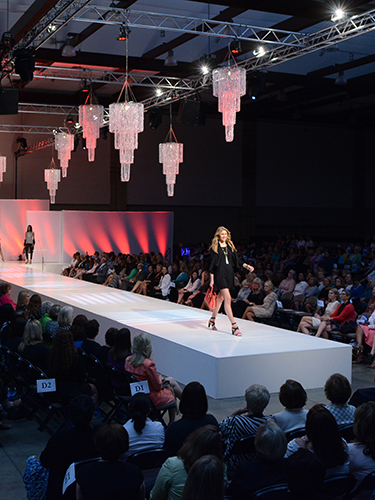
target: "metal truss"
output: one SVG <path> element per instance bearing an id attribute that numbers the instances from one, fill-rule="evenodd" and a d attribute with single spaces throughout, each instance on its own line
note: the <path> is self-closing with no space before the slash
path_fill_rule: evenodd
<path id="1" fill-rule="evenodd" d="M 288 31 L 236 23 L 174 15 L 125 9 L 115 7 L 108 12 L 108 7 L 88 5 L 74 15 L 74 21 L 80 21 L 88 23 L 96 23 L 112 25 L 119 25 L 123 24 L 128 27 L 169 31 L 188 33 L 196 35 L 202 35 L 230 39 L 235 39 L 258 42 L 266 44 L 269 43 L 277 45 L 297 45 L 302 43 L 303 34 L 299 32 L 292 32 Z"/>
<path id="2" fill-rule="evenodd" d="M 293 46 L 279 46 L 264 52 L 266 53 L 260 57 L 255 55 L 244 61 L 238 62 L 238 66 L 245 68 L 247 72 L 253 72 L 259 70 L 266 70 L 274 66 L 327 47 L 363 34 L 369 33 L 375 29 L 375 9 L 359 15 L 353 16 L 319 31 L 308 35 L 304 35 L 302 47 L 298 45 Z M 162 95 L 152 97 L 143 101 L 146 110 L 154 106 L 161 106 L 168 105 L 172 97 L 175 99 L 182 99 L 190 96 L 203 90 L 212 84 L 212 74 L 201 78 L 195 81 L 195 91 L 180 92 L 175 97 L 171 91 L 164 91 Z"/>
<path id="3" fill-rule="evenodd" d="M 18 113 L 44 114 L 63 115 L 65 116 L 72 115 L 78 115 L 78 106 L 64 106 L 60 105 L 40 104 L 18 103 Z"/>
<path id="4" fill-rule="evenodd" d="M 34 79 L 44 79 L 74 81 L 82 81 L 87 80 L 93 83 L 123 85 L 126 77 L 125 72 L 108 71 L 80 68 L 71 68 L 51 66 L 46 66 L 35 64 Z M 127 80 L 130 86 L 136 86 L 156 88 L 162 88 L 174 90 L 184 90 L 188 91 L 194 89 L 194 80 L 186 78 L 181 78 L 153 75 L 146 75 L 136 72 L 128 74 Z"/>
<path id="5" fill-rule="evenodd" d="M 70 129 L 64 127 L 48 126 L 22 125 L 18 124 L 4 124 L 0 123 L 0 133 L 16 133 L 39 134 L 44 134 L 53 135 L 57 132 L 66 132 Z"/>

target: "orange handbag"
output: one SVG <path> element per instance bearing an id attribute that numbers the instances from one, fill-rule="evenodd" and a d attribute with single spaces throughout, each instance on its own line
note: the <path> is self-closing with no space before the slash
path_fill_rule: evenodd
<path id="1" fill-rule="evenodd" d="M 205 299 L 204 299 L 208 307 L 211 311 L 216 308 L 217 302 L 217 294 L 214 292 L 213 287 L 209 287 L 205 295 Z"/>

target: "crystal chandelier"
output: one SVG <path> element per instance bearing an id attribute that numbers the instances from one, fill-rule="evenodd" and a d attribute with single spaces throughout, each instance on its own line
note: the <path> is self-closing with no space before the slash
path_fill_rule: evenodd
<path id="1" fill-rule="evenodd" d="M 215 69 L 212 74 L 213 82 L 213 95 L 219 98 L 218 109 L 223 114 L 222 118 L 222 122 L 225 127 L 226 133 L 226 141 L 229 142 L 233 141 L 234 135 L 234 126 L 236 122 L 236 112 L 240 110 L 240 97 L 246 93 L 246 70 L 243 68 L 234 67 L 223 67 Z"/>
<path id="2" fill-rule="evenodd" d="M 120 151 L 121 175 L 121 182 L 127 182 L 130 178 L 130 166 L 134 161 L 134 150 L 138 148 L 138 134 L 144 130 L 144 105 L 140 103 L 126 101 L 122 103 L 112 103 L 109 107 L 109 131 L 115 134 L 114 147 Z"/>
<path id="3" fill-rule="evenodd" d="M 163 173 L 166 177 L 167 191 L 168 196 L 171 197 L 174 195 L 174 186 L 176 182 L 176 175 L 179 174 L 179 163 L 183 162 L 183 143 L 178 143 L 172 127 L 172 123 L 170 123 L 170 129 L 167 135 L 165 142 L 159 144 L 159 162 L 163 164 Z"/>
<path id="4" fill-rule="evenodd" d="M 3 180 L 3 174 L 5 173 L 6 169 L 6 157 L 4 156 L 0 156 L 0 182 L 4 181 Z"/>
<path id="5" fill-rule="evenodd" d="M 71 158 L 71 153 L 74 148 L 74 135 L 67 133 L 57 133 L 55 136 L 55 147 L 58 152 L 58 159 L 60 160 L 60 164 L 62 171 L 62 177 L 67 177 L 67 173 L 68 163 Z"/>
<path id="6" fill-rule="evenodd" d="M 79 106 L 79 123 L 83 130 L 83 136 L 86 140 L 86 147 L 88 151 L 88 161 L 92 163 L 95 159 L 95 155 L 96 141 L 99 137 L 100 133 L 100 129 L 103 125 L 104 107 L 101 105 L 85 104 Z"/>
<path id="7" fill-rule="evenodd" d="M 125 80 L 118 98 L 117 102 L 109 105 L 109 131 L 115 134 L 114 147 L 120 151 L 121 177 L 121 182 L 128 182 L 130 179 L 130 167 L 134 160 L 134 150 L 138 148 L 138 134 L 144 130 L 144 105 L 141 103 L 136 103 L 135 98 L 129 86 L 128 79 L 128 41 L 129 37 L 127 35 L 126 42 L 126 63 Z M 125 97 L 124 102 L 119 102 L 124 90 L 125 90 Z M 125 28 L 126 35 L 130 33 L 126 26 Z"/>
<path id="8" fill-rule="evenodd" d="M 54 158 L 53 157 L 49 165 L 49 168 L 44 170 L 45 176 L 45 182 L 47 183 L 47 187 L 49 191 L 51 205 L 55 203 L 56 192 L 58 188 L 58 184 L 61 179 L 61 172 L 58 168 L 57 170 L 56 167 Z"/>

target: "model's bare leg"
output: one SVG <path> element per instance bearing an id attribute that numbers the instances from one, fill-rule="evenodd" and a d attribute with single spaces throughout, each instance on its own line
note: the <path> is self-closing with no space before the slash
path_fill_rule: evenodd
<path id="1" fill-rule="evenodd" d="M 217 296 L 217 304 L 215 309 L 213 309 L 212 314 L 212 319 L 216 319 L 218 313 L 224 300 L 224 297 L 222 293 L 223 289 L 222 291 L 221 289 Z"/>
<path id="2" fill-rule="evenodd" d="M 224 304 L 224 308 L 225 312 L 229 319 L 232 325 L 235 321 L 232 310 L 231 305 L 232 299 L 228 288 L 226 288 L 221 290 L 222 296 L 223 294 Z"/>

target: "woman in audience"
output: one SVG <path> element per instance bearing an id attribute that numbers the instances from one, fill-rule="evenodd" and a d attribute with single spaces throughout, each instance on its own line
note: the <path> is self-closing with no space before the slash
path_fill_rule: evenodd
<path id="1" fill-rule="evenodd" d="M 205 455 L 197 460 L 190 469 L 184 488 L 182 496 L 182 500 L 224 500 L 224 469 L 223 464 L 215 455 Z"/>
<path id="2" fill-rule="evenodd" d="M 328 295 L 328 302 L 323 315 L 317 313 L 313 316 L 303 316 L 298 327 L 297 332 L 303 333 L 309 335 L 311 329 L 317 330 L 319 327 L 322 321 L 329 321 L 331 315 L 340 305 L 339 298 L 339 294 L 338 290 L 334 288 L 329 290 Z"/>
<path id="3" fill-rule="evenodd" d="M 301 438 L 297 438 L 289 442 L 287 447 L 286 458 L 290 456 L 300 448 L 304 448 L 314 453 L 326 466 L 328 477 L 340 474 L 347 474 L 349 470 L 348 447 L 346 441 L 342 439 L 335 419 L 331 413 L 321 404 L 317 404 L 310 409 L 307 415 L 306 422 L 306 435 Z"/>
<path id="4" fill-rule="evenodd" d="M 350 298 L 347 292 L 344 290 L 340 294 L 342 302 L 340 306 L 332 313 L 329 315 L 329 319 L 325 320 L 321 320 L 321 323 L 317 331 L 316 337 L 321 337 L 328 339 L 331 331 L 340 331 L 344 324 L 349 321 L 354 322 L 355 320 L 355 313 L 354 306 L 350 302 Z"/>
<path id="5" fill-rule="evenodd" d="M 354 419 L 355 407 L 347 403 L 351 395 L 351 387 L 347 378 L 339 373 L 335 373 L 327 379 L 324 389 L 326 397 L 330 402 L 326 407 L 332 414 L 335 418 L 338 425 L 341 425 L 353 423 Z"/>
<path id="6" fill-rule="evenodd" d="M 9 333 L 6 339 L 1 341 L 3 344 L 13 351 L 16 352 L 20 343 L 22 339 L 25 326 L 27 321 L 27 317 L 25 311 L 17 311 L 13 316 Z"/>
<path id="7" fill-rule="evenodd" d="M 178 298 L 177 302 L 178 304 L 182 304 L 188 299 L 190 295 L 195 293 L 199 289 L 201 285 L 201 281 L 198 275 L 198 271 L 193 271 L 191 274 L 190 278 L 186 286 L 179 290 L 178 291 Z"/>
<path id="8" fill-rule="evenodd" d="M 161 422 L 150 420 L 149 416 L 151 409 L 151 404 L 148 395 L 141 393 L 136 393 L 131 399 L 128 407 L 131 418 L 124 425 L 125 430 L 128 432 L 129 438 L 129 454 L 135 453 L 147 450 L 162 448 L 163 446 L 165 437 L 164 432 L 164 428 Z"/>
<path id="9" fill-rule="evenodd" d="M 26 310 L 28 311 L 29 317 L 30 319 L 34 319 L 38 320 L 40 319 L 42 314 L 41 313 L 42 300 L 40 295 L 38 294 L 33 294 L 30 299 L 29 303 Z"/>
<path id="10" fill-rule="evenodd" d="M 307 410 L 303 409 L 307 400 L 307 394 L 303 387 L 299 382 L 289 379 L 280 387 L 279 396 L 279 402 L 286 408 L 281 412 L 277 413 L 272 416 L 272 418 L 285 433 L 298 429 L 304 428 L 306 422 Z"/>
<path id="11" fill-rule="evenodd" d="M 136 466 L 120 460 L 121 456 L 128 451 L 129 445 L 129 438 L 125 429 L 120 424 L 109 424 L 100 428 L 96 433 L 94 437 L 94 443 L 101 458 L 97 461 L 81 465 L 77 471 L 76 476 L 77 485 L 76 488 L 76 496 L 77 500 L 97 500 L 110 499 L 143 500 L 145 493 L 144 479 L 141 470 Z"/>
<path id="12" fill-rule="evenodd" d="M 82 314 L 83 315 L 76 315 L 69 329 L 73 336 L 74 343 L 77 348 L 81 348 L 83 342 L 86 338 L 85 329 L 85 324 L 86 324 L 88 320 L 86 316 Z"/>
<path id="13" fill-rule="evenodd" d="M 154 287 L 154 293 L 149 295 L 151 295 L 159 298 L 166 299 L 167 299 L 170 291 L 171 283 L 171 277 L 166 266 L 162 266 L 162 275 L 161 277 L 158 285 Z"/>
<path id="14" fill-rule="evenodd" d="M 10 283 L 2 282 L 0 286 L 0 306 L 4 305 L 5 304 L 11 304 L 15 311 L 17 306 L 11 298 L 10 296 L 12 288 L 11 284 Z"/>
<path id="15" fill-rule="evenodd" d="M 61 308 L 57 318 L 57 322 L 60 330 L 63 329 L 69 330 L 72 324 L 73 320 L 73 308 L 70 306 L 65 306 Z"/>
<path id="16" fill-rule="evenodd" d="M 25 325 L 23 337 L 18 347 L 18 351 L 22 356 L 33 364 L 41 369 L 45 372 L 48 370 L 49 350 L 43 343 L 43 334 L 41 325 L 38 320 L 29 320 Z"/>
<path id="17" fill-rule="evenodd" d="M 15 310 L 11 304 L 5 304 L 0 307 L 0 344 L 7 340 L 10 336 L 11 332 L 12 321 L 15 314 Z"/>
<path id="18" fill-rule="evenodd" d="M 332 288 L 332 283 L 330 278 L 326 276 L 325 276 L 322 283 L 323 287 L 320 291 L 318 297 L 319 300 L 323 300 L 326 307 L 329 300 L 329 292 Z"/>
<path id="19" fill-rule="evenodd" d="M 61 307 L 59 304 L 54 304 L 51 309 L 50 312 L 51 321 L 49 321 L 46 325 L 46 335 L 49 341 L 51 341 L 57 332 L 60 328 L 58 323 L 57 320 Z"/>
<path id="20" fill-rule="evenodd" d="M 287 448 L 287 441 L 284 433 L 276 423 L 269 419 L 263 424 L 258 429 L 255 436 L 254 443 L 256 454 L 256 460 L 241 464 L 235 473 L 232 481 L 228 489 L 228 496 L 237 500 L 249 499 L 254 492 L 273 485 L 286 483 L 285 464 L 284 456 Z"/>
<path id="21" fill-rule="evenodd" d="M 16 310 L 22 310 L 26 309 L 29 303 L 30 299 L 30 295 L 28 291 L 26 290 L 21 290 L 18 295 L 17 302 Z"/>
<path id="22" fill-rule="evenodd" d="M 185 303 L 186 305 L 191 306 L 198 308 L 203 308 L 204 301 L 205 295 L 210 285 L 210 277 L 208 271 L 204 270 L 202 273 L 202 280 L 201 285 L 197 291 L 196 291 L 188 297 Z"/>
<path id="23" fill-rule="evenodd" d="M 77 350 L 74 344 L 72 335 L 69 330 L 59 330 L 53 339 L 50 351 L 49 360 L 49 375 L 56 380 L 56 387 L 58 396 L 66 403 L 69 403 L 72 398 L 80 394 L 87 394 L 93 397 L 97 403 L 97 391 L 95 385 L 86 383 L 85 376 L 85 371 L 82 359 L 79 355 Z"/>
<path id="24" fill-rule="evenodd" d="M 188 437 L 185 443 L 176 456 L 167 459 L 164 463 L 160 470 L 153 488 L 150 494 L 150 500 L 180 500 L 188 475 L 194 463 L 200 458 L 205 455 L 213 455 L 217 457 L 222 464 L 223 462 L 223 449 L 219 430 L 213 426 L 209 425 L 196 430 Z M 227 480 L 225 469 L 224 478 L 224 487 L 226 487 Z"/>
<path id="25" fill-rule="evenodd" d="M 357 486 L 359 486 L 363 479 L 369 474 L 375 471 L 375 402 L 371 401 L 363 404 L 356 409 L 354 420 L 353 430 L 355 438 L 355 442 L 349 444 L 349 472 L 354 475 L 357 481 Z"/>
<path id="26" fill-rule="evenodd" d="M 132 345 L 132 355 L 125 359 L 125 370 L 133 374 L 140 381 L 147 380 L 149 385 L 150 394 L 150 399 L 157 408 L 173 402 L 174 398 L 171 388 L 162 386 L 164 382 L 168 382 L 172 387 L 175 395 L 180 399 L 182 394 L 182 390 L 176 381 L 171 377 L 161 378 L 156 369 L 155 363 L 151 360 L 152 350 L 151 337 L 146 333 L 141 333 L 134 337 Z M 176 411 L 175 407 L 168 410 L 170 423 L 174 422 Z"/>
<path id="27" fill-rule="evenodd" d="M 208 425 L 212 425 L 219 427 L 217 420 L 213 415 L 207 414 L 208 406 L 206 393 L 204 387 L 198 382 L 190 382 L 184 389 L 182 393 L 179 409 L 182 414 L 182 418 L 168 426 L 165 436 L 165 447 L 171 455 L 176 455 L 178 451 L 182 446 L 189 435 L 197 429 Z"/>
<path id="28" fill-rule="evenodd" d="M 276 307 L 277 297 L 274 291 L 274 284 L 270 281 L 266 281 L 264 285 L 264 289 L 267 295 L 264 299 L 262 305 L 256 306 L 252 305 L 246 308 L 242 318 L 247 319 L 251 321 L 255 321 L 255 317 L 262 318 L 268 318 L 272 317 Z"/>
<path id="29" fill-rule="evenodd" d="M 49 301 L 44 301 L 43 303 L 42 301 L 41 311 L 41 315 L 40 322 L 42 326 L 42 330 L 44 334 L 45 332 L 45 327 L 48 321 L 51 321 L 51 318 L 49 314 L 51 309 L 53 305 L 53 303 Z"/>

